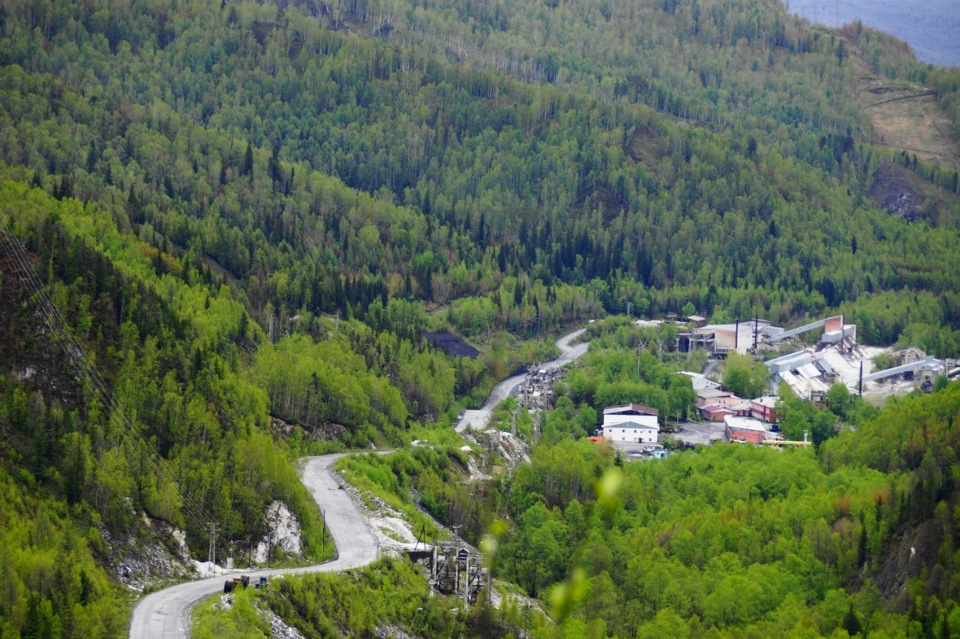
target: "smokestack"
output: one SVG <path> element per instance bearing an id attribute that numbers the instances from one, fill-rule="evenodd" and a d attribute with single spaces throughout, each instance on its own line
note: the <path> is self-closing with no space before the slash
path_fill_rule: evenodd
<path id="1" fill-rule="evenodd" d="M 863 381 L 863 362 L 862 359 L 860 363 L 859 384 L 859 396 L 862 397 Z"/>
<path id="2" fill-rule="evenodd" d="M 738 353 L 739 331 L 739 319 L 736 320 L 735 337 L 735 349 Z"/>
<path id="3" fill-rule="evenodd" d="M 758 342 L 758 322 L 759 320 L 758 315 L 755 315 L 754 339 L 754 345 L 753 347 L 755 352 L 757 350 Z"/>

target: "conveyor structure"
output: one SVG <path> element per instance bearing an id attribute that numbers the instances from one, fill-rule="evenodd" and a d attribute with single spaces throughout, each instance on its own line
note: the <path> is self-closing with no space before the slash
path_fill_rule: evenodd
<path id="1" fill-rule="evenodd" d="M 863 376 L 863 382 L 875 381 L 900 374 L 919 371 L 927 371 L 934 372 L 942 369 L 942 364 L 939 359 L 929 356 L 924 359 L 914 362 L 894 367 L 879 371 Z"/>

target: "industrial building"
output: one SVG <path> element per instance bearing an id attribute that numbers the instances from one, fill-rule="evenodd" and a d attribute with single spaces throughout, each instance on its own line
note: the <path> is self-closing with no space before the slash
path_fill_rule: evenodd
<path id="1" fill-rule="evenodd" d="M 931 388 L 937 374 L 960 376 L 960 367 L 955 372 L 949 362 L 926 356 L 920 349 L 910 348 L 903 352 L 900 365 L 874 372 L 872 358 L 887 349 L 860 346 L 857 342 L 857 325 L 845 323 L 843 314 L 817 320 L 789 329 L 773 326 L 769 321 L 758 319 L 738 321 L 732 324 L 708 324 L 702 316 L 691 316 L 686 319 L 690 330 L 679 333 L 678 348 L 683 353 L 697 348 L 707 351 L 711 357 L 723 357 L 733 351 L 743 354 L 777 347 L 777 343 L 819 330 L 819 338 L 815 344 L 765 362 L 771 377 L 770 391 L 774 392 L 785 383 L 797 397 L 819 402 L 834 383 L 843 383 L 852 391 L 861 393 L 869 388 L 883 396 L 892 392 L 907 392 L 911 387 Z M 697 407 L 708 420 L 719 420 L 728 415 L 737 416 L 745 413 L 732 407 L 736 399 L 728 399 L 728 395 L 704 378 L 692 373 L 683 373 L 690 376 L 698 397 Z M 775 420 L 773 400 L 761 398 L 753 401 L 748 414 L 768 422 Z"/>
<path id="2" fill-rule="evenodd" d="M 604 420 L 602 430 L 602 437 L 613 442 L 644 443 L 657 443 L 659 435 L 658 410 L 653 408 L 635 404 L 609 407 L 604 409 Z"/>
<path id="3" fill-rule="evenodd" d="M 775 387 L 782 382 L 787 384 L 796 396 L 808 400 L 825 393 L 836 380 L 836 369 L 843 366 L 837 360 L 845 357 L 849 359 L 846 369 L 862 360 L 860 353 L 849 351 L 845 354 L 834 348 L 819 349 L 811 347 L 765 362 Z"/>
<path id="4" fill-rule="evenodd" d="M 722 423 L 727 415 L 736 415 L 732 410 L 722 406 L 711 405 L 701 408 L 700 411 L 702 417 L 709 422 L 718 423 Z"/>
<path id="5" fill-rule="evenodd" d="M 857 344 L 856 325 L 845 324 L 841 315 L 816 321 L 788 331 L 773 332 L 768 341 L 777 341 L 822 327 L 823 331 L 817 345 L 770 360 L 766 362 L 774 387 L 785 382 L 799 398 L 816 401 L 821 399 L 834 383 L 842 383 L 852 390 L 859 392 L 873 382 L 895 378 L 910 380 L 919 373 L 919 380 L 931 384 L 936 374 L 946 372 L 944 362 L 927 356 L 917 348 L 908 348 L 901 355 L 901 364 L 884 370 L 874 371 L 872 358 L 886 349 L 863 347 Z"/>
<path id="6" fill-rule="evenodd" d="M 775 342 L 803 334 L 822 327 L 823 331 L 820 340 L 820 344 L 835 344 L 845 339 L 856 344 L 856 324 L 845 324 L 843 315 L 838 315 L 812 322 L 793 329 L 785 330 L 770 326 L 766 338 L 766 342 Z"/>
<path id="7" fill-rule="evenodd" d="M 718 384 L 718 388 L 703 388 L 695 391 L 697 398 L 697 407 L 702 408 L 711 405 L 721 405 L 727 403 L 733 403 L 740 400 L 733 393 L 720 389 Z"/>
<path id="8" fill-rule="evenodd" d="M 756 420 L 749 418 L 734 416 L 731 415 L 724 418 L 725 428 L 724 434 L 728 441 L 735 442 L 759 444 L 769 437 L 772 437 L 764 424 Z"/>
<path id="9" fill-rule="evenodd" d="M 693 390 L 696 392 L 708 389 L 719 389 L 721 385 L 717 382 L 711 380 L 701 373 L 686 371 L 682 371 L 677 374 L 686 376 L 690 378 Z"/>
<path id="10" fill-rule="evenodd" d="M 763 422 L 772 423 L 777 423 L 777 418 L 775 409 L 779 398 L 775 396 L 764 396 L 751 400 L 751 405 L 750 416 Z"/>
<path id="11" fill-rule="evenodd" d="M 756 342 L 760 339 L 761 321 L 745 321 L 732 324 L 707 324 L 697 327 L 690 331 L 680 333 L 678 345 L 682 353 L 695 349 L 704 349 L 713 356 L 724 356 L 733 350 L 743 355 L 754 347 Z M 763 327 L 769 327 L 769 322 L 763 321 Z"/>
<path id="12" fill-rule="evenodd" d="M 679 335 L 679 347 L 682 352 L 688 352 L 693 349 L 702 349 L 717 357 L 721 357 L 733 351 L 743 354 L 757 349 L 760 344 L 770 344 L 803 334 L 816 329 L 823 329 L 820 340 L 820 344 L 836 344 L 845 339 L 856 344 L 856 325 L 845 323 L 842 315 L 822 319 L 791 329 L 785 329 L 771 325 L 769 321 L 757 318 L 744 320 L 725 324 L 706 324 L 701 316 L 692 316 L 686 319 L 694 328 Z"/>
<path id="13" fill-rule="evenodd" d="M 812 400 L 822 397 L 832 384 L 841 381 L 850 384 L 850 371 L 860 368 L 866 358 L 864 352 L 856 342 L 856 325 L 844 323 L 843 315 L 839 315 L 809 323 L 793 329 L 774 331 L 767 341 L 779 341 L 821 328 L 823 332 L 817 345 L 767 361 L 766 364 L 774 384 L 786 383 L 797 396 L 803 399 Z"/>

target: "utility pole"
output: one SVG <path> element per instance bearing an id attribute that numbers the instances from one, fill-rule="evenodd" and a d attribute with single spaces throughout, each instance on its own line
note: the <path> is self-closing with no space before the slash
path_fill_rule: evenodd
<path id="1" fill-rule="evenodd" d="M 210 537 L 208 555 L 208 562 L 215 565 L 216 563 L 216 530 L 217 524 L 211 521 L 208 526 Z"/>
<path id="2" fill-rule="evenodd" d="M 469 554 L 466 559 L 465 566 L 465 575 L 463 595 L 462 594 L 464 608 L 468 607 L 469 603 L 470 577 L 470 573 L 471 563 Z"/>

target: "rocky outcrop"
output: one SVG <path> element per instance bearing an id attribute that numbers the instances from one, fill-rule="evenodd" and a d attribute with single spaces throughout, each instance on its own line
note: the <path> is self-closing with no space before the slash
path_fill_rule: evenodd
<path id="1" fill-rule="evenodd" d="M 258 605 L 258 611 L 262 618 L 266 620 L 270 625 L 272 639 L 305 639 L 304 635 L 299 632 L 296 628 L 287 624 L 277 615 L 271 609 L 260 609 Z"/>
<path id="2" fill-rule="evenodd" d="M 508 432 L 500 431 L 493 429 L 489 429 L 483 432 L 484 441 L 486 448 L 495 454 L 501 456 L 506 460 L 510 467 L 516 467 L 521 463 L 530 461 L 529 456 L 530 448 L 528 444 L 518 437 Z"/>
<path id="3" fill-rule="evenodd" d="M 253 550 L 251 559 L 255 563 L 266 563 L 274 551 L 278 550 L 287 555 L 301 556 L 302 552 L 301 529 L 299 521 L 282 501 L 274 501 L 268 505 L 265 517 L 268 532 L 261 540 Z"/>
<path id="4" fill-rule="evenodd" d="M 183 533 L 167 523 L 145 519 L 146 525 L 153 534 L 147 537 L 133 533 L 123 537 L 110 534 L 104 527 L 99 531 L 107 550 L 107 555 L 110 569 L 120 583 L 135 592 L 141 592 L 150 587 L 173 580 L 183 578 L 191 573 L 187 563 L 188 557 Z M 172 547 L 177 549 L 175 554 L 161 540 L 165 540 Z"/>

